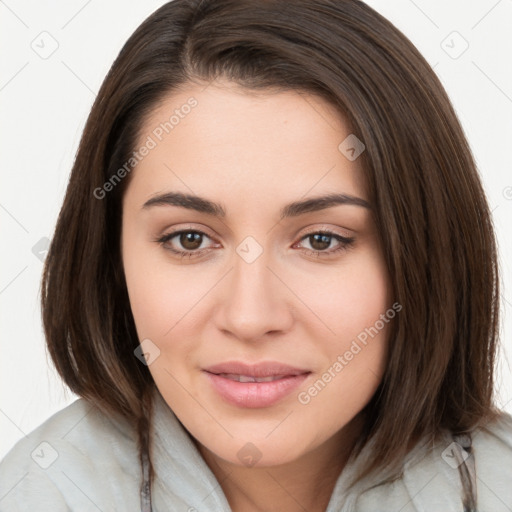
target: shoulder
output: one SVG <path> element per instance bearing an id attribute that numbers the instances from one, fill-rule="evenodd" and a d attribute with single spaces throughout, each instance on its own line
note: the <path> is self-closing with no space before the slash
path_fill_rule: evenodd
<path id="1" fill-rule="evenodd" d="M 512 511 L 512 415 L 503 412 L 499 419 L 492 423 L 475 431 L 472 435 L 473 453 L 476 468 L 478 503 L 482 511 Z"/>
<path id="2" fill-rule="evenodd" d="M 80 398 L 52 416 L 26 436 L 17 442 L 0 463 L 0 511 L 50 510 L 55 512 L 71 510 L 136 510 L 138 505 L 139 479 L 140 472 L 135 433 L 128 423 L 116 418 L 108 417 L 85 399 Z"/>
<path id="3" fill-rule="evenodd" d="M 398 479 L 375 486 L 363 492 L 357 500 L 357 511 L 369 511 L 390 512 L 398 509 L 404 512 L 413 512 L 431 510 L 442 510 L 446 512 L 463 510 L 464 496 L 464 478 L 470 487 L 476 488 L 477 511 L 482 512 L 510 512 L 512 508 L 512 415 L 502 412 L 497 420 L 471 431 L 471 447 L 467 448 L 467 436 L 454 437 L 448 432 L 444 432 L 433 447 L 424 443 L 412 451 L 404 464 L 402 475 Z"/>

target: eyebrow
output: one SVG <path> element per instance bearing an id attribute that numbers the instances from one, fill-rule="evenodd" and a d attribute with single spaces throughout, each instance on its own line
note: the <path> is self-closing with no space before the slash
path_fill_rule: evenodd
<path id="1" fill-rule="evenodd" d="M 361 198 L 346 194 L 334 193 L 317 197 L 309 198 L 305 200 L 292 202 L 282 208 L 280 212 L 280 220 L 291 217 L 296 217 L 306 213 L 323 210 L 332 207 L 340 205 L 353 205 L 371 209 L 371 205 L 365 200 Z M 141 209 L 148 209 L 155 206 L 177 206 L 193 210 L 216 217 L 223 218 L 226 216 L 226 212 L 222 205 L 201 197 L 195 195 L 176 192 L 170 192 L 154 196 L 145 202 Z"/>

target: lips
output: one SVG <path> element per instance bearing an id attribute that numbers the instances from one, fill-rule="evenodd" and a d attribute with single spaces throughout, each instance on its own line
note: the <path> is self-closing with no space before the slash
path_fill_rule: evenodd
<path id="1" fill-rule="evenodd" d="M 251 408 L 260 408 L 269 407 L 279 402 L 289 395 L 308 378 L 311 371 L 275 362 L 264 362 L 253 365 L 237 362 L 227 362 L 209 367 L 204 371 L 212 387 L 221 398 L 229 403 L 238 407 Z"/>
<path id="2" fill-rule="evenodd" d="M 263 377 L 256 377 L 245 375 L 230 374 L 224 373 L 220 373 L 219 376 L 232 380 L 239 382 L 270 382 L 284 378 L 286 375 L 271 376 Z"/>
<path id="3" fill-rule="evenodd" d="M 270 361 L 250 365 L 242 362 L 233 361 L 218 364 L 205 368 L 205 371 L 218 375 L 222 374 L 228 378 L 239 376 L 257 378 L 273 377 L 280 378 L 288 376 L 295 376 L 310 373 L 308 369 L 302 369 L 282 363 Z M 255 382 L 250 380 L 244 382 Z"/>

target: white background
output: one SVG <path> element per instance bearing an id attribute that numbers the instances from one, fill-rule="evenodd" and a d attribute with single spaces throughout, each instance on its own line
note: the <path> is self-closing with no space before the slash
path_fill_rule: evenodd
<path id="1" fill-rule="evenodd" d="M 1 331 L 0 386 L 0 458 L 21 438 L 77 397 L 66 390 L 47 358 L 40 317 L 39 300 L 42 262 L 32 249 L 44 237 L 51 238 L 81 133 L 96 92 L 121 47 L 137 26 L 165 1 L 130 2 L 89 0 L 47 1 L 0 0 L 0 39 L 2 54 L 0 79 L 1 155 L 0 223 L 2 231 L 0 278 L 0 327 Z M 405 0 L 380 1 L 370 0 L 369 4 L 384 15 L 409 37 L 434 68 L 445 86 L 458 114 L 476 158 L 492 210 L 498 237 L 502 270 L 502 342 L 497 381 L 501 407 L 512 413 L 512 375 L 510 361 L 512 350 L 512 278 L 511 271 L 512 241 L 510 223 L 512 216 L 511 127 L 512 109 L 512 0 L 447 1 Z M 58 44 L 56 51 L 45 60 L 32 47 L 50 48 Z M 467 45 L 467 50 L 454 59 Z"/>

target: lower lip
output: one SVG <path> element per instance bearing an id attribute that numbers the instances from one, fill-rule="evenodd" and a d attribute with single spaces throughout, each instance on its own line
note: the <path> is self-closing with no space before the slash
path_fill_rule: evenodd
<path id="1" fill-rule="evenodd" d="M 239 407 L 252 408 L 262 408 L 271 406 L 288 395 L 305 381 L 310 373 L 293 376 L 288 376 L 274 381 L 266 382 L 254 382 L 244 383 L 232 380 L 209 372 L 205 372 L 215 390 L 228 402 Z"/>

